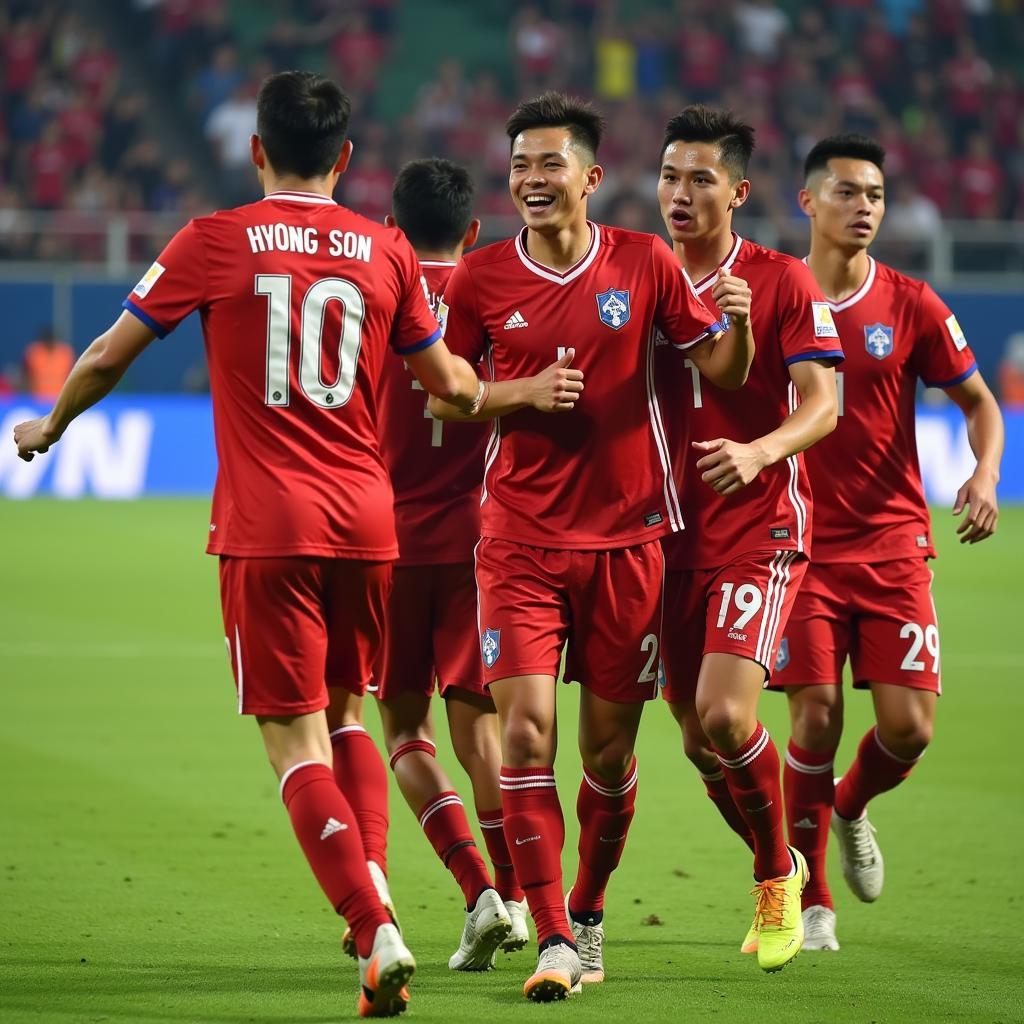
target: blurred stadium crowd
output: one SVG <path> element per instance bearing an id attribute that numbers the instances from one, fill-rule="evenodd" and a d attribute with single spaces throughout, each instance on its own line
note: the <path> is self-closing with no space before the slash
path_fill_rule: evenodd
<path id="1" fill-rule="evenodd" d="M 339 199 L 375 219 L 388 212 L 393 171 L 406 159 L 427 154 L 445 154 L 470 166 L 479 184 L 481 214 L 508 214 L 506 116 L 515 99 L 552 85 L 595 97 L 612 126 L 601 156 L 609 172 L 596 213 L 623 226 L 657 230 L 653 178 L 662 125 L 688 101 L 705 101 L 737 109 L 758 128 L 750 212 L 780 221 L 793 216 L 800 160 L 816 138 L 842 129 L 876 135 L 888 149 L 889 232 L 927 238 L 941 218 L 1024 219 L 1024 7 L 1020 0 L 600 0 L 552 0 L 527 6 L 435 0 L 434 9 L 470 9 L 491 24 L 477 49 L 456 59 L 437 46 L 421 85 L 402 94 L 403 113 L 384 101 L 389 78 L 415 48 L 418 22 L 398 0 L 283 0 L 252 5 L 224 0 L 122 0 L 118 3 L 0 0 L 0 259 L 101 259 L 103 233 L 36 232 L 24 228 L 22 210 L 45 210 L 66 226 L 110 212 L 168 211 L 178 219 L 256 196 L 247 154 L 258 84 L 268 72 L 306 66 L 333 74 L 354 97 L 356 155 Z"/>

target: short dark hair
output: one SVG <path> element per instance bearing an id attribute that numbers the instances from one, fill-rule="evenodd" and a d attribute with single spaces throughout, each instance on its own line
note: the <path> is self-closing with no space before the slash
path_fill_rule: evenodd
<path id="1" fill-rule="evenodd" d="M 351 100 L 337 84 L 318 74 L 302 71 L 287 71 L 269 76 L 262 84 L 257 97 L 257 132 L 272 169 L 279 174 L 290 173 L 305 179 L 327 176 L 336 163 L 346 138 L 351 110 Z"/>
<path id="2" fill-rule="evenodd" d="M 755 146 L 755 129 L 741 120 L 730 111 L 716 110 L 698 104 L 689 106 L 670 120 L 666 126 L 661 152 L 662 160 L 669 145 L 675 141 L 716 143 L 718 147 L 720 163 L 729 171 L 731 181 L 739 181 L 746 176 L 748 165 Z"/>
<path id="3" fill-rule="evenodd" d="M 461 243 L 472 219 L 475 185 L 466 169 L 446 159 L 430 158 L 411 161 L 404 165 L 395 179 L 392 196 L 392 209 L 395 220 L 414 248 L 449 251 Z"/>
<path id="4" fill-rule="evenodd" d="M 877 141 L 865 135 L 853 133 L 846 133 L 826 137 L 815 144 L 807 155 L 804 164 L 804 175 L 805 181 L 816 171 L 827 170 L 829 160 L 836 158 L 844 158 L 868 161 L 876 165 L 880 171 L 884 171 L 885 150 Z"/>
<path id="5" fill-rule="evenodd" d="M 573 144 L 585 153 L 591 163 L 595 160 L 605 126 L 604 119 L 594 106 L 584 100 L 555 91 L 549 90 L 538 97 L 520 104 L 506 122 L 506 131 L 512 145 L 521 132 L 531 129 L 545 127 L 565 128 L 569 131 Z"/>

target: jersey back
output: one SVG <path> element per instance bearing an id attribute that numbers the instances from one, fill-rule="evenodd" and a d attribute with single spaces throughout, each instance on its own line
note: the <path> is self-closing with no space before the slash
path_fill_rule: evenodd
<path id="1" fill-rule="evenodd" d="M 801 261 L 734 236 L 733 246 L 721 268 L 747 281 L 752 293 L 751 324 L 756 350 L 746 385 L 735 391 L 727 391 L 702 378 L 694 365 L 663 345 L 659 347 L 657 372 L 676 479 L 682 492 L 688 528 L 663 540 L 668 569 L 718 568 L 754 552 L 789 550 L 810 553 L 812 498 L 802 452 L 765 469 L 749 484 L 733 495 L 721 496 L 702 480 L 697 464 L 705 453 L 691 448 L 691 442 L 724 438 L 745 444 L 772 432 L 796 407 L 798 395 L 788 367 L 803 360 L 818 359 L 834 364 L 843 359 L 838 333 L 813 275 Z M 693 285 L 713 316 L 721 316 L 712 296 L 717 270 Z"/>
<path id="2" fill-rule="evenodd" d="M 487 451 L 482 506 L 482 535 L 545 548 L 599 550 L 643 544 L 683 525 L 653 378 L 654 326 L 684 348 L 706 338 L 717 328 L 665 243 L 651 235 L 591 224 L 591 245 L 575 266 L 559 274 L 529 257 L 525 230 L 515 238 L 467 254 L 451 276 L 440 310 L 448 346 L 474 364 L 484 358 L 493 381 L 532 376 L 546 368 L 570 347 L 575 348 L 574 366 L 584 372 L 584 391 L 572 412 L 547 414 L 528 407 L 496 421 Z"/>
<path id="3" fill-rule="evenodd" d="M 381 408 L 380 431 L 381 451 L 394 488 L 395 516 L 401 564 L 422 565 L 472 561 L 472 551 L 480 535 L 479 500 L 489 425 L 478 423 L 443 422 L 432 417 L 426 409 L 426 393 L 401 359 L 386 357 L 381 378 Z M 456 263 L 421 261 L 421 267 L 435 311 Z"/>
<path id="4" fill-rule="evenodd" d="M 390 483 L 377 446 L 378 381 L 389 342 L 399 355 L 426 347 L 440 337 L 415 255 L 401 232 L 378 225 L 319 195 L 278 191 L 258 202 L 193 220 L 175 236 L 123 304 L 162 338 L 195 308 L 200 310 L 209 369 L 219 467 L 211 516 L 208 552 L 242 556 L 308 556 L 389 559 L 397 554 Z"/>
<path id="5" fill-rule="evenodd" d="M 927 284 L 913 279 L 869 258 L 869 269 L 864 284 L 846 300 L 830 304 L 846 357 L 838 377 L 840 413 L 836 430 L 805 453 L 815 501 L 815 562 L 874 562 L 935 555 L 930 532 L 930 519 L 920 475 L 915 430 L 916 391 L 918 378 L 929 386 L 951 387 L 975 373 L 976 361 L 953 314 Z"/>

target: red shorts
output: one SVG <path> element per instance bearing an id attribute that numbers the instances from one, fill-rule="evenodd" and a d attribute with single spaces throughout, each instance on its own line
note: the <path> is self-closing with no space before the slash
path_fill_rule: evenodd
<path id="1" fill-rule="evenodd" d="M 662 695 L 671 702 L 694 702 L 702 657 L 709 653 L 731 654 L 753 660 L 764 667 L 767 680 L 771 675 L 779 644 L 809 564 L 805 555 L 792 550 L 749 554 L 722 568 L 669 571 L 666 575 L 665 608 L 662 651 L 666 680 Z"/>
<path id="2" fill-rule="evenodd" d="M 259 558 L 220 556 L 220 586 L 226 638 L 238 695 L 239 713 L 269 716 L 293 716 L 321 710 L 329 704 L 328 687 L 341 687 L 361 696 L 371 682 L 384 622 L 384 607 L 391 581 L 392 563 L 305 557 Z"/>
<path id="3" fill-rule="evenodd" d="M 442 697 L 451 686 L 477 694 L 485 694 L 476 639 L 477 594 L 473 563 L 466 563 L 395 567 L 392 588 L 386 607 L 386 628 L 377 680 L 377 696 L 385 700 L 406 693 L 432 695 L 436 675 Z"/>
<path id="4" fill-rule="evenodd" d="M 913 558 L 869 564 L 814 564 L 807 574 L 785 637 L 772 683 L 772 688 L 813 684 L 841 684 L 844 661 L 849 657 L 855 686 L 864 689 L 873 681 L 941 693 L 938 626 L 931 591 L 932 574 L 924 559 Z"/>
<path id="5" fill-rule="evenodd" d="M 539 548 L 485 537 L 476 548 L 476 569 L 479 598 L 479 628 L 485 684 L 513 676 L 536 674 L 558 676 L 563 647 L 568 643 L 564 680 L 580 682 L 599 697 L 618 703 L 642 702 L 656 697 L 664 570 L 660 540 L 622 549 L 590 551 Z"/>

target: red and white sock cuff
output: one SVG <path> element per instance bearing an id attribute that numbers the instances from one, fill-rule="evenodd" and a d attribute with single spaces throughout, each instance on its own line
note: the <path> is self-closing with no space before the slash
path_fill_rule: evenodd
<path id="1" fill-rule="evenodd" d="M 877 726 L 874 727 L 873 734 L 874 740 L 880 750 L 886 757 L 899 764 L 906 765 L 913 765 L 923 757 L 927 750 L 923 751 L 917 757 L 909 759 L 902 758 L 893 753 L 885 746 L 881 740 Z"/>
<path id="2" fill-rule="evenodd" d="M 516 791 L 545 788 L 556 788 L 553 766 L 521 768 L 511 768 L 503 765 L 500 770 L 499 783 L 501 791 Z"/>
<path id="3" fill-rule="evenodd" d="M 808 751 L 798 746 L 790 739 L 785 755 L 785 762 L 791 769 L 802 774 L 811 775 L 827 774 L 833 772 L 836 748 L 822 751 Z"/>
<path id="4" fill-rule="evenodd" d="M 503 829 L 504 820 L 503 813 L 501 809 L 494 811 L 482 811 L 477 809 L 477 818 L 481 829 L 488 830 L 499 830 Z"/>
<path id="5" fill-rule="evenodd" d="M 447 807 L 454 806 L 463 807 L 462 799 L 453 791 L 447 791 L 428 801 L 420 810 L 418 815 L 420 826 L 425 827 L 428 820 L 437 812 Z"/>
<path id="6" fill-rule="evenodd" d="M 609 785 L 604 780 L 593 774 L 583 765 L 583 780 L 596 792 L 605 797 L 622 797 L 637 786 L 638 772 L 637 760 L 635 755 L 629 769 L 623 778 Z"/>
<path id="7" fill-rule="evenodd" d="M 422 739 L 418 739 L 402 744 L 392 753 L 389 763 L 392 771 L 400 759 L 408 754 L 415 752 L 422 752 L 436 758 L 436 745 L 431 741 Z"/>
<path id="8" fill-rule="evenodd" d="M 297 791 L 307 784 L 318 780 L 327 778 L 334 782 L 333 771 L 330 766 L 318 761 L 308 760 L 296 764 L 287 769 L 281 777 L 279 785 L 279 793 L 286 806 Z"/>
<path id="9" fill-rule="evenodd" d="M 355 734 L 362 734 L 368 737 L 368 734 L 364 726 L 359 724 L 351 724 L 336 728 L 329 733 L 332 744 L 342 739 Z"/>
<path id="10" fill-rule="evenodd" d="M 761 754 L 771 741 L 770 735 L 763 725 L 759 722 L 753 734 L 740 748 L 726 757 L 721 752 L 715 751 L 720 763 L 726 768 L 735 770 L 745 768 L 755 760 Z"/>
<path id="11" fill-rule="evenodd" d="M 698 775 L 705 783 L 710 782 L 718 782 L 724 780 L 724 771 L 720 770 L 710 773 L 706 773 L 698 771 Z"/>

